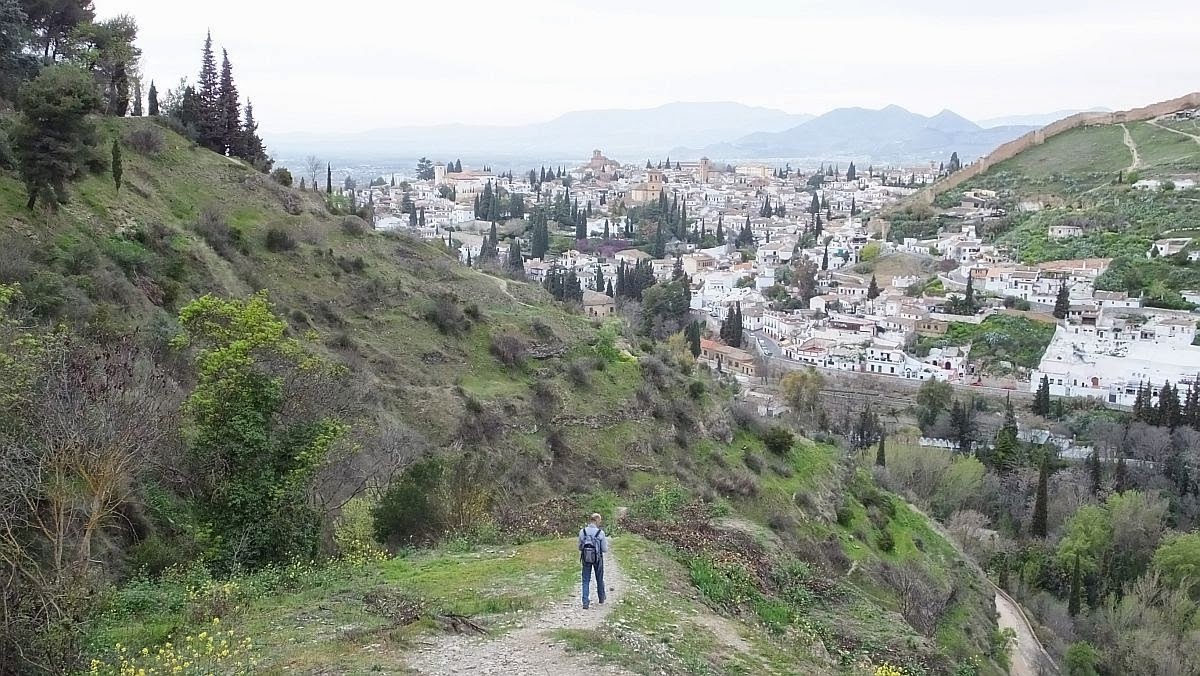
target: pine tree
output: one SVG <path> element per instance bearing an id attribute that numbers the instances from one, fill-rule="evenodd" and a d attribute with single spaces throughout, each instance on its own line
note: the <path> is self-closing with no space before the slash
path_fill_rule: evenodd
<path id="1" fill-rule="evenodd" d="M 1042 456 L 1030 529 L 1032 537 L 1044 538 L 1047 536 L 1048 493 L 1049 465 L 1049 458 L 1047 454 Z"/>
<path id="2" fill-rule="evenodd" d="M 881 467 L 886 467 L 885 441 L 886 435 L 881 434 L 880 436 L 876 454 L 875 465 Z"/>
<path id="3" fill-rule="evenodd" d="M 114 138 L 112 144 L 111 153 L 112 157 L 111 162 L 111 171 L 116 191 L 119 192 L 122 183 L 123 165 L 121 143 L 118 138 Z"/>
<path id="4" fill-rule="evenodd" d="M 1070 306 L 1069 291 L 1065 279 L 1059 286 L 1053 312 L 1054 317 L 1061 320 L 1066 319 L 1069 313 Z"/>
<path id="5" fill-rule="evenodd" d="M 232 155 L 241 155 L 241 123 L 237 89 L 233 81 L 232 68 L 227 51 L 223 50 L 223 58 L 219 88 L 218 103 L 220 143 L 222 150 Z"/>
<path id="6" fill-rule="evenodd" d="M 240 146 L 238 150 L 238 156 L 245 160 L 258 169 L 265 172 L 270 170 L 272 162 L 268 156 L 262 140 L 257 133 L 258 125 L 254 117 L 252 101 L 247 100 L 245 107 L 245 115 L 241 130 Z"/>
<path id="7" fill-rule="evenodd" d="M 213 50 L 211 32 L 206 35 L 202 53 L 202 65 L 198 82 L 199 111 L 200 115 L 197 126 L 200 143 L 211 149 L 217 149 L 221 143 L 223 135 L 220 122 L 220 108 L 219 103 L 220 95 L 219 78 Z"/>
<path id="8" fill-rule="evenodd" d="M 876 275 L 872 275 L 869 285 L 867 295 L 868 299 L 873 300 L 879 297 L 881 292 L 877 283 Z"/>
<path id="9" fill-rule="evenodd" d="M 148 93 L 148 104 L 147 111 L 149 116 L 156 117 L 159 115 L 158 91 L 154 82 L 152 79 Z"/>
<path id="10" fill-rule="evenodd" d="M 1082 583 L 1080 557 L 1078 552 L 1074 558 L 1068 606 L 1068 612 L 1071 617 L 1077 616 L 1081 609 Z"/>

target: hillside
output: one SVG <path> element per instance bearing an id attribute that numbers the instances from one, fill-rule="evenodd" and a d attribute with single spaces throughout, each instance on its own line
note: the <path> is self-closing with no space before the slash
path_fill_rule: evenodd
<path id="1" fill-rule="evenodd" d="M 1046 137 L 1044 143 L 1032 145 L 994 163 L 989 162 L 986 170 L 932 189 L 937 207 L 957 205 L 962 193 L 976 188 L 998 192 L 997 205 L 1005 207 L 1010 216 L 988 227 L 988 234 L 1025 263 L 1082 258 L 1114 258 L 1110 271 L 1099 279 L 1098 288 L 1146 295 L 1154 305 L 1188 308 L 1178 292 L 1200 288 L 1200 268 L 1187 259 L 1187 251 L 1167 258 L 1146 258 L 1154 240 L 1170 237 L 1193 237 L 1200 228 L 1200 192 L 1195 187 L 1200 179 L 1200 137 L 1195 120 L 1176 120 L 1172 114 L 1153 111 L 1145 120 L 1080 126 Z M 1063 224 L 1080 226 L 1081 234 L 1066 238 L 1051 238 L 1049 228 Z"/>
<path id="2" fill-rule="evenodd" d="M 119 514 L 98 533 L 93 604 L 74 619 L 81 656 L 112 665 L 126 659 L 174 660 L 184 652 L 182 639 L 226 641 L 237 662 L 253 658 L 255 673 L 401 672 L 447 614 L 469 615 L 495 631 L 518 628 L 525 617 L 565 598 L 578 580 L 569 536 L 593 509 L 608 515 L 632 594 L 620 595 L 607 621 L 558 636 L 566 645 L 635 673 L 865 673 L 886 662 L 903 666 L 906 674 L 1001 673 L 1007 645 L 997 632 L 991 587 L 921 515 L 876 486 L 869 471 L 832 445 L 794 436 L 731 404 L 732 385 L 696 365 L 687 354 L 600 327 L 551 300 L 540 287 L 462 267 L 441 247 L 397 234 L 372 232 L 354 218 L 330 215 L 320 195 L 293 191 L 237 162 L 197 148 L 148 119 L 103 121 L 102 136 L 125 138 L 124 184 L 118 194 L 107 173 L 87 175 L 70 187 L 71 201 L 56 212 L 25 212 L 22 187 L 13 174 L 0 173 L 0 284 L 18 284 L 27 321 L 4 330 L 60 324 L 84 347 L 136 343 L 141 349 L 133 370 L 160 369 L 168 381 L 164 402 L 174 407 L 205 378 L 178 349 L 179 311 L 202 293 L 241 299 L 263 288 L 290 335 L 309 342 L 314 354 L 349 368 L 349 383 L 316 393 L 352 430 L 310 487 L 312 502 L 326 509 L 320 554 L 341 554 L 331 563 L 277 562 L 248 572 L 214 537 L 194 492 L 202 485 L 190 465 L 197 432 L 173 418 L 161 445 L 124 477 Z M 397 557 L 384 557 L 374 541 L 380 522 L 352 531 L 368 493 L 340 506 L 364 484 L 408 500 L 395 518 L 417 536 L 389 541 Z M 13 654 L 5 638 L 32 641 L 31 634 L 0 634 L 0 657 Z M 221 661 L 214 671 L 246 671 Z M 434 467 L 446 478 L 424 483 Z M 677 641 L 680 623 L 695 626 Z"/>

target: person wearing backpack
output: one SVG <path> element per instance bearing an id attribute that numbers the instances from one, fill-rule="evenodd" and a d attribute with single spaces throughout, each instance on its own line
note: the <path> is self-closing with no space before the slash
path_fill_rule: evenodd
<path id="1" fill-rule="evenodd" d="M 592 513 L 589 522 L 579 533 L 578 545 L 582 567 L 582 603 L 585 610 L 589 608 L 590 596 L 590 579 L 594 571 L 598 598 L 600 605 L 606 602 L 606 589 L 604 583 L 604 555 L 609 549 L 609 541 L 601 526 L 602 516 L 597 513 Z"/>

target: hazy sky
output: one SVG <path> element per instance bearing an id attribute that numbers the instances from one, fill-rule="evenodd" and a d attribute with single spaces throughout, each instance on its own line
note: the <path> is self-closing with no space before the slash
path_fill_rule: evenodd
<path id="1" fill-rule="evenodd" d="M 1194 21 L 1179 19 L 1184 2 L 1145 3 L 1071 0 L 924 1 L 690 0 L 489 0 L 329 2 L 262 0 L 94 0 L 100 17 L 131 13 L 138 19 L 145 72 L 164 91 L 185 75 L 194 80 L 205 29 L 211 29 L 216 44 L 229 50 L 240 92 L 252 100 L 265 133 L 342 129 L 352 131 L 412 124 L 538 122 L 573 109 L 648 107 L 674 101 L 732 101 L 816 114 L 841 106 L 881 107 L 892 102 L 927 115 L 948 107 L 972 119 L 1096 106 L 1124 109 L 1200 89 L 1200 49 Z"/>

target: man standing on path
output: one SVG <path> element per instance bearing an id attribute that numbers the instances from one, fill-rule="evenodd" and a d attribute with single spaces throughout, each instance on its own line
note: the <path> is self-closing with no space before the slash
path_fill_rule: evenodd
<path id="1" fill-rule="evenodd" d="M 598 598 L 600 605 L 606 601 L 606 589 L 604 583 L 604 572 L 603 559 L 609 548 L 609 541 L 601 526 L 602 516 L 597 513 L 593 513 L 588 524 L 579 533 L 578 547 L 580 552 L 582 567 L 582 603 L 585 610 L 589 608 L 590 596 L 590 581 L 593 570 L 595 574 Z"/>

